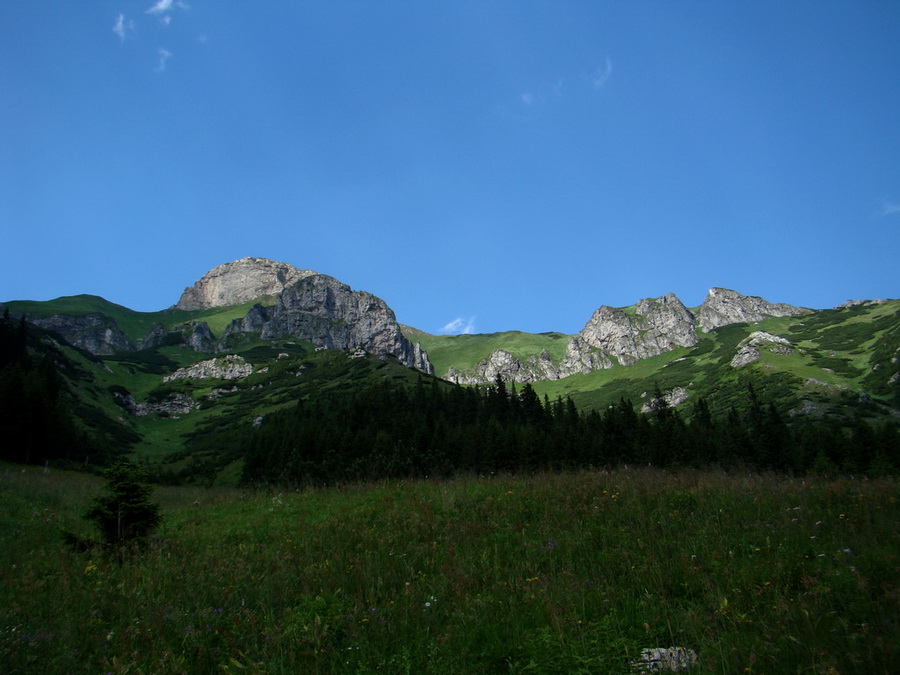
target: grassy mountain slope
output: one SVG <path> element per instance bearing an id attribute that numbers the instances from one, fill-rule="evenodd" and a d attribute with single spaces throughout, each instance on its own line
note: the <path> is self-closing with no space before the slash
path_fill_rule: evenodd
<path id="1" fill-rule="evenodd" d="M 176 326 L 191 321 L 206 321 L 215 336 L 220 337 L 223 330 L 233 319 L 243 317 L 254 304 L 272 305 L 274 298 L 266 296 L 244 304 L 193 311 L 186 311 L 170 308 L 155 312 L 139 312 L 108 301 L 101 297 L 92 295 L 63 296 L 49 301 L 14 301 L 5 303 L 12 315 L 24 313 L 34 316 L 49 316 L 60 314 L 79 316 L 94 313 L 99 313 L 114 319 L 120 328 L 135 344 L 146 336 L 152 325 L 158 323 L 168 326 Z"/>
<path id="2" fill-rule="evenodd" d="M 698 335 L 700 342 L 692 348 L 682 348 L 626 366 L 621 366 L 534 385 L 540 395 L 570 397 L 581 407 L 604 408 L 624 397 L 637 403 L 651 396 L 656 385 L 665 390 L 681 386 L 689 392 L 688 407 L 701 396 L 710 397 L 714 409 L 726 410 L 739 391 L 746 391 L 747 381 L 768 392 L 785 413 L 802 407 L 809 413 L 824 415 L 843 407 L 859 408 L 863 391 L 863 408 L 874 414 L 900 408 L 900 386 L 889 382 L 900 369 L 900 300 L 882 304 L 821 311 L 798 317 L 771 318 L 755 324 L 736 324 Z M 566 350 L 562 334 L 499 333 L 486 335 L 416 336 L 428 352 L 438 374 L 443 376 L 449 367 L 468 370 L 498 348 L 506 349 L 522 360 L 546 347 L 556 361 Z M 736 370 L 730 364 L 740 342 L 755 331 L 764 331 L 787 338 L 793 344 L 793 354 L 776 354 L 763 348 L 758 362 Z M 875 403 L 864 404 L 867 397 Z"/>
<path id="3" fill-rule="evenodd" d="M 432 335 L 404 328 L 404 332 L 410 340 L 420 343 L 428 353 L 437 375 L 443 376 L 451 366 L 458 370 L 471 369 L 497 349 L 503 349 L 522 361 L 532 354 L 538 354 L 545 348 L 556 362 L 565 354 L 568 336 L 554 332 L 535 334 L 513 331 L 489 334 Z"/>

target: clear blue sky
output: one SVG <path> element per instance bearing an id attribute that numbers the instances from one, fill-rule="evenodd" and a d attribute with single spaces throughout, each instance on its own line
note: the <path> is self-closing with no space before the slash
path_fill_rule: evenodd
<path id="1" fill-rule="evenodd" d="M 851 298 L 898 297 L 900 286 L 900 2 L 650 2 L 550 1 L 346 2 L 167 0 L 40 0 L 0 4 L 0 300 L 36 299 L 90 292 L 140 311 L 162 310 L 211 267 L 249 255 L 267 257 L 328 274 L 385 299 L 401 321 L 430 332 L 523 330 L 577 332 L 600 304 L 621 306 L 674 291 L 687 305 L 698 305 L 711 285 L 813 308 L 829 307 Z"/>

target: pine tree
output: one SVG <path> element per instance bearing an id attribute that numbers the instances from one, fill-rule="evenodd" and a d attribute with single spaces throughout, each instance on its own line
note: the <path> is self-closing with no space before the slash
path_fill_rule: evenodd
<path id="1" fill-rule="evenodd" d="M 94 522 L 100 530 L 103 542 L 110 546 L 121 546 L 142 541 L 158 527 L 162 520 L 158 505 L 149 500 L 153 488 L 144 482 L 146 477 L 143 471 L 129 464 L 121 463 L 110 468 L 106 473 L 106 493 L 95 497 L 85 515 L 86 519 Z"/>

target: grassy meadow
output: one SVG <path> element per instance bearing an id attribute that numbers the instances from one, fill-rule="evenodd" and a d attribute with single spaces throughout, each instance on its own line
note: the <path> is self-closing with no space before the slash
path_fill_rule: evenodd
<path id="1" fill-rule="evenodd" d="M 900 641 L 900 561 L 897 479 L 806 478 L 647 469 L 376 483 L 282 493 L 184 487 L 158 488 L 153 497 L 163 508 L 164 526 L 142 551 L 121 557 L 97 549 L 74 553 L 61 542 L 60 529 L 91 537 L 90 525 L 80 517 L 103 481 L 81 474 L 0 464 L 0 670 L 5 673 L 608 673 L 627 672 L 642 648 L 679 646 L 694 650 L 700 659 L 691 672 L 740 673 L 895 673 Z"/>

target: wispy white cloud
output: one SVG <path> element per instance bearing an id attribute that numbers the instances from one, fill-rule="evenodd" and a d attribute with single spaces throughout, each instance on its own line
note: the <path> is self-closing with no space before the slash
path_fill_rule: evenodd
<path id="1" fill-rule="evenodd" d="M 565 85 L 564 79 L 561 77 L 557 79 L 557 83 L 554 85 L 553 90 L 554 94 L 558 97 L 563 96 L 565 89 L 564 85 Z"/>
<path id="2" fill-rule="evenodd" d="M 888 216 L 898 214 L 900 214 L 900 203 L 886 200 L 882 202 L 881 216 Z"/>
<path id="3" fill-rule="evenodd" d="M 591 80 L 593 87 L 598 89 L 604 86 L 611 76 L 613 68 L 611 60 L 608 56 L 604 64 L 597 69 Z"/>
<path id="4" fill-rule="evenodd" d="M 173 56 L 171 52 L 164 48 L 158 48 L 158 54 L 159 58 L 157 66 L 155 70 L 158 73 L 163 73 L 166 69 L 167 63 Z"/>
<path id="5" fill-rule="evenodd" d="M 174 10 L 175 9 L 187 9 L 188 5 L 181 0 L 159 0 L 145 12 L 148 14 L 163 14 Z"/>
<path id="6" fill-rule="evenodd" d="M 458 317 L 447 323 L 441 330 L 440 333 L 467 334 L 471 334 L 475 332 L 475 317 L 471 317 L 467 320 L 461 317 Z"/>
<path id="7" fill-rule="evenodd" d="M 521 102 L 526 106 L 530 106 L 534 104 L 535 98 L 533 94 L 527 92 L 521 94 L 520 97 Z"/>
<path id="8" fill-rule="evenodd" d="M 135 31 L 134 20 L 126 20 L 125 15 L 121 12 L 117 18 L 112 30 L 122 43 L 129 37 L 134 34 Z"/>
<path id="9" fill-rule="evenodd" d="M 172 18 L 170 15 L 164 15 L 160 20 L 160 24 L 167 27 L 171 24 Z"/>

